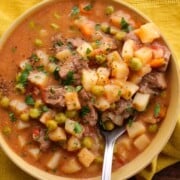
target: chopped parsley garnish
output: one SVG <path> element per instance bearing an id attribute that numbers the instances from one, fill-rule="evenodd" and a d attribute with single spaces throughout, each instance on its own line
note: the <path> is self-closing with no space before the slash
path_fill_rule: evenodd
<path id="1" fill-rule="evenodd" d="M 30 60 L 32 60 L 36 62 L 38 62 L 40 59 L 37 55 L 33 53 L 30 58 Z"/>
<path id="2" fill-rule="evenodd" d="M 154 116 L 157 117 L 159 116 L 160 112 L 161 109 L 160 104 L 157 103 L 154 108 Z"/>
<path id="3" fill-rule="evenodd" d="M 76 92 L 77 92 L 81 91 L 83 87 L 81 86 L 77 86 L 76 88 Z"/>
<path id="4" fill-rule="evenodd" d="M 66 78 L 63 82 L 64 85 L 72 85 L 74 81 L 74 72 L 73 71 L 69 71 L 66 76 Z"/>
<path id="5" fill-rule="evenodd" d="M 25 69 L 28 71 L 34 70 L 33 69 L 31 65 L 27 63 L 25 66 Z"/>
<path id="6" fill-rule="evenodd" d="M 17 120 L 13 112 L 11 112 L 9 113 L 9 117 L 11 121 L 11 122 L 15 122 Z"/>
<path id="7" fill-rule="evenodd" d="M 54 64 L 58 63 L 58 59 L 54 56 L 49 56 L 48 60 L 49 58 L 49 62 L 56 63 Z"/>
<path id="8" fill-rule="evenodd" d="M 126 32 L 129 32 L 130 28 L 130 26 L 128 22 L 126 21 L 124 17 L 122 17 L 120 24 L 121 25 L 121 29 Z"/>
<path id="9" fill-rule="evenodd" d="M 89 112 L 90 114 L 90 110 L 88 106 L 83 106 L 80 111 L 80 116 L 83 117 L 87 115 Z"/>
<path id="10" fill-rule="evenodd" d="M 129 118 L 128 121 L 128 126 L 131 127 L 133 123 L 133 119 L 131 118 Z"/>
<path id="11" fill-rule="evenodd" d="M 95 42 L 97 46 L 100 46 L 101 45 L 101 41 L 100 40 L 96 40 Z"/>
<path id="12" fill-rule="evenodd" d="M 71 17 L 75 17 L 79 15 L 80 11 L 78 7 L 79 6 L 74 6 L 71 11 L 70 15 Z"/>
<path id="13" fill-rule="evenodd" d="M 57 41 L 56 40 L 53 44 L 54 49 L 56 46 L 60 46 L 60 47 L 65 44 L 60 40 Z"/>
<path id="14" fill-rule="evenodd" d="M 28 105 L 32 105 L 32 107 L 35 103 L 35 101 L 31 95 L 29 95 L 25 97 L 25 103 Z"/>
<path id="15" fill-rule="evenodd" d="M 78 123 L 75 123 L 74 129 L 73 129 L 75 133 L 79 133 L 78 134 L 82 132 L 83 129 L 81 125 L 77 122 Z"/>
<path id="16" fill-rule="evenodd" d="M 74 47 L 71 42 L 67 42 L 67 45 L 70 50 L 73 50 L 74 48 Z"/>
<path id="17" fill-rule="evenodd" d="M 87 47 L 86 52 L 87 55 L 91 53 L 91 50 L 88 48 Z"/>
<path id="18" fill-rule="evenodd" d="M 43 65 L 39 66 L 36 67 L 36 68 L 38 71 L 46 73 L 45 69 Z"/>
<path id="19" fill-rule="evenodd" d="M 68 92 L 72 92 L 76 90 L 75 89 L 73 86 L 65 86 L 65 90 Z"/>
<path id="20" fill-rule="evenodd" d="M 55 80 L 59 80 L 60 79 L 59 72 L 60 68 L 57 66 L 54 71 L 53 73 Z"/>
<path id="21" fill-rule="evenodd" d="M 83 9 L 86 11 L 90 11 L 93 7 L 92 4 L 90 4 L 86 5 Z"/>

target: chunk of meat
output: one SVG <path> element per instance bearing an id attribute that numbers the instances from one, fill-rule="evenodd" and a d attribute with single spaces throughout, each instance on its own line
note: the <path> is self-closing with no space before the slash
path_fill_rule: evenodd
<path id="1" fill-rule="evenodd" d="M 72 45 L 72 46 L 76 48 L 82 45 L 85 41 L 81 38 L 77 37 L 78 38 L 71 38 L 66 41 L 70 42 Z"/>
<path id="2" fill-rule="evenodd" d="M 50 105 L 57 107 L 65 107 L 65 99 L 64 95 L 65 93 L 65 89 L 61 87 L 55 86 L 49 86 L 43 90 L 42 94 L 42 98 L 44 102 Z"/>
<path id="3" fill-rule="evenodd" d="M 42 127 L 36 127 L 33 129 L 32 136 L 33 140 L 39 143 L 40 147 L 41 152 L 42 151 L 46 151 L 50 146 L 50 142 L 47 138 L 46 140 L 46 130 L 41 128 Z"/>
<path id="4" fill-rule="evenodd" d="M 91 95 L 88 93 L 83 89 L 79 92 L 79 95 L 82 107 L 85 106 L 87 106 L 89 110 L 89 114 L 88 112 L 84 117 L 83 115 L 82 119 L 84 122 L 88 122 L 91 126 L 95 126 L 97 122 L 98 118 L 98 115 L 96 110 L 94 106 L 93 107 L 92 99 Z"/>

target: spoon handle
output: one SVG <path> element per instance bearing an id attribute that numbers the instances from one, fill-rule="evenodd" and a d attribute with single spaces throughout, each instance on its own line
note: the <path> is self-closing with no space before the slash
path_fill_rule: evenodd
<path id="1" fill-rule="evenodd" d="M 114 145 L 115 141 L 108 141 L 106 137 L 106 143 L 104 155 L 103 169 L 102 172 L 103 170 L 102 175 L 102 180 L 111 180 L 112 163 L 113 153 Z"/>

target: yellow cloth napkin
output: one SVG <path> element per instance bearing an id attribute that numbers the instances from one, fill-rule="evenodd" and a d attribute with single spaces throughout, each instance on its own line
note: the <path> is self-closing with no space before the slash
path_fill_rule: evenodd
<path id="1" fill-rule="evenodd" d="M 180 0 L 124 0 L 143 12 L 151 18 L 159 27 L 166 38 L 169 42 L 180 63 L 180 33 L 179 29 L 180 25 Z M 153 160 L 149 167 L 143 170 L 137 175 L 137 179 L 142 179 L 151 180 L 154 174 L 162 169 L 179 161 L 180 161 L 180 120 L 179 120 L 172 136 L 168 143 L 160 154 L 156 157 Z M 6 1 L 0 0 L 0 36 L 3 34 L 14 20 L 27 9 L 37 3 L 43 1 L 41 0 L 4 0 Z M 26 174 L 13 164 L 7 157 L 0 148 L 0 180 L 33 180 L 35 179 Z"/>

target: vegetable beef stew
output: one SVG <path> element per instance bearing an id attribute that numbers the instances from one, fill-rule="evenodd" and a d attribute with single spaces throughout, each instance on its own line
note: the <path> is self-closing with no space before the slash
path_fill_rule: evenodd
<path id="1" fill-rule="evenodd" d="M 95 1 L 71 0 L 60 0 L 52 3 L 30 16 L 17 27 L 0 50 L 0 112 L 1 116 L 0 123 L 0 129 L 10 147 L 27 162 L 43 170 L 56 175 L 77 178 L 95 177 L 101 174 L 104 149 L 105 144 L 97 125 L 98 120 L 106 131 L 110 131 L 126 123 L 127 133 L 117 140 L 114 150 L 113 161 L 113 171 L 131 161 L 149 145 L 155 136 L 166 114 L 169 101 L 168 70 L 168 65 L 171 55 L 155 25 L 151 22 L 147 23 L 134 13 L 115 2 L 102 0 Z"/>

